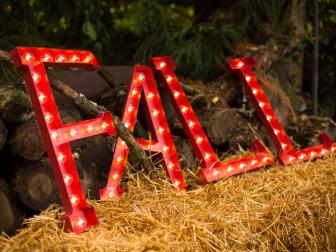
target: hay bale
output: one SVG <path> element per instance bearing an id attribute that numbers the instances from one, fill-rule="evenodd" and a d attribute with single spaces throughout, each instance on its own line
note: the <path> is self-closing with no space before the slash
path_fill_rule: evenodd
<path id="1" fill-rule="evenodd" d="M 76 251 L 199 251 L 223 250 L 244 251 L 336 251 L 336 187 L 335 158 L 331 157 L 326 159 L 286 167 L 273 165 L 268 171 L 264 170 L 230 178 L 208 186 L 200 186 L 195 183 L 195 178 L 191 177 L 187 179 L 194 189 L 186 193 L 173 190 L 165 179 L 160 183 L 150 183 L 142 173 L 130 173 L 128 193 L 118 201 L 104 202 L 90 201 L 96 209 L 101 224 L 97 228 L 76 236 L 62 231 L 60 222 L 61 208 L 53 206 L 38 216 L 27 220 L 27 227 L 21 230 L 17 235 L 10 238 L 4 236 L 0 237 L 0 249 L 6 251 L 12 250 L 25 251 L 43 250 Z"/>

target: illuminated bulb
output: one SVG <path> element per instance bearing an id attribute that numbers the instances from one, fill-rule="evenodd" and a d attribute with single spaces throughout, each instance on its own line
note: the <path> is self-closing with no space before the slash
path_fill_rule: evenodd
<path id="1" fill-rule="evenodd" d="M 288 158 L 289 162 L 293 162 L 291 161 L 295 160 L 295 157 L 291 156 Z"/>
<path id="2" fill-rule="evenodd" d="M 154 95 L 151 91 L 151 93 L 149 93 L 147 97 L 150 99 L 154 97 Z"/>
<path id="3" fill-rule="evenodd" d="M 71 129 L 70 134 L 72 136 L 76 135 L 76 130 L 75 129 Z"/>
<path id="4" fill-rule="evenodd" d="M 138 76 L 138 80 L 141 81 L 145 79 L 145 75 L 143 74 L 139 74 Z"/>
<path id="5" fill-rule="evenodd" d="M 137 89 L 133 89 L 132 92 L 133 97 L 134 96 L 138 93 Z"/>
<path id="6" fill-rule="evenodd" d="M 195 122 L 193 121 L 189 121 L 189 125 L 188 123 L 189 127 L 193 127 L 195 124 Z"/>
<path id="7" fill-rule="evenodd" d="M 239 166 L 240 169 L 243 169 L 246 165 L 247 164 L 241 163 Z"/>
<path id="8" fill-rule="evenodd" d="M 161 62 L 159 65 L 159 66 L 161 69 L 165 67 L 166 67 L 167 64 L 165 62 Z"/>
<path id="9" fill-rule="evenodd" d="M 85 224 L 85 220 L 83 218 L 79 218 L 78 223 L 77 221 L 77 226 L 81 227 Z"/>
<path id="10" fill-rule="evenodd" d="M 170 76 L 169 75 L 166 79 L 168 83 L 172 81 L 173 79 L 174 78 Z"/>
<path id="11" fill-rule="evenodd" d="M 238 69 L 239 68 L 243 67 L 244 63 L 240 61 L 239 61 L 237 65 Z"/>
<path id="12" fill-rule="evenodd" d="M 316 154 L 316 152 L 312 151 L 310 154 L 311 157 L 314 157 Z"/>
<path id="13" fill-rule="evenodd" d="M 301 154 L 299 157 L 300 160 L 303 160 L 305 158 L 305 154 Z"/>
<path id="14" fill-rule="evenodd" d="M 246 76 L 246 78 L 245 78 L 248 83 L 252 78 L 251 77 L 251 76 Z"/>
<path id="15" fill-rule="evenodd" d="M 321 152 L 322 156 L 323 155 L 327 153 L 327 150 L 326 149 L 322 149 Z"/>
<path id="16" fill-rule="evenodd" d="M 227 169 L 227 172 L 231 172 L 233 169 L 232 165 L 231 167 L 230 165 Z"/>
<path id="17" fill-rule="evenodd" d="M 265 105 L 265 103 L 264 102 L 260 102 L 259 105 L 262 109 Z"/>
<path id="18" fill-rule="evenodd" d="M 180 185 L 180 181 L 175 181 L 174 184 L 175 187 L 178 187 Z"/>
<path id="19" fill-rule="evenodd" d="M 272 117 L 270 116 L 268 116 L 266 117 L 267 121 L 270 121 Z"/>
<path id="20" fill-rule="evenodd" d="M 169 169 L 172 169 L 174 166 L 173 162 L 172 164 L 171 162 L 168 166 Z"/>
<path id="21" fill-rule="evenodd" d="M 123 159 L 120 155 L 117 159 L 117 162 L 121 162 Z"/>
<path id="22" fill-rule="evenodd" d="M 129 128 L 130 124 L 129 122 L 126 122 L 125 125 L 126 128 Z"/>
<path id="23" fill-rule="evenodd" d="M 153 115 L 154 117 L 158 116 L 159 113 L 156 109 L 154 112 L 153 110 Z"/>
<path id="24" fill-rule="evenodd" d="M 278 130 L 274 130 L 275 135 L 278 135 L 280 131 Z"/>
<path id="25" fill-rule="evenodd" d="M 251 163 L 252 166 L 256 164 L 257 162 L 257 160 L 252 160 Z"/>
<path id="26" fill-rule="evenodd" d="M 51 61 L 52 59 L 51 55 L 47 54 L 44 54 L 42 57 L 42 61 L 47 62 Z"/>
<path id="27" fill-rule="evenodd" d="M 114 198 L 115 196 L 115 192 L 109 192 L 108 195 L 109 198 Z"/>
<path id="28" fill-rule="evenodd" d="M 257 89 L 253 89 L 252 93 L 254 94 L 254 95 L 258 93 L 258 90 Z"/>
<path id="29" fill-rule="evenodd" d="M 333 152 L 335 151 L 335 147 L 333 146 L 331 149 L 332 153 Z"/>
<path id="30" fill-rule="evenodd" d="M 162 134 L 164 132 L 164 128 L 160 127 L 159 129 L 159 133 Z"/>
<path id="31" fill-rule="evenodd" d="M 66 158 L 66 157 L 62 152 L 58 154 L 57 159 L 59 162 L 64 162 Z"/>
<path id="32" fill-rule="evenodd" d="M 34 58 L 33 54 L 29 53 L 26 53 L 24 57 L 27 63 L 28 62 L 30 63 L 33 62 Z"/>
<path id="33" fill-rule="evenodd" d="M 47 123 L 51 123 L 52 122 L 54 118 L 52 114 L 48 112 L 45 114 L 45 119 Z"/>
<path id="34" fill-rule="evenodd" d="M 164 146 L 163 148 L 163 152 L 167 152 L 169 148 L 170 147 Z"/>
<path id="35" fill-rule="evenodd" d="M 103 128 L 101 129 L 104 129 L 108 127 L 108 123 L 104 122 L 103 122 L 101 127 Z"/>
<path id="36" fill-rule="evenodd" d="M 120 174 L 115 173 L 113 174 L 113 178 L 114 180 L 118 179 L 119 175 Z"/>
<path id="37" fill-rule="evenodd" d="M 40 81 L 40 75 L 38 73 L 34 72 L 33 74 L 33 78 L 32 76 L 34 82 L 36 83 L 36 82 Z"/>
<path id="38" fill-rule="evenodd" d="M 68 174 L 64 176 L 64 183 L 67 185 L 71 184 L 73 180 L 72 176 Z"/>
<path id="39" fill-rule="evenodd" d="M 184 113 L 189 109 L 185 106 L 183 106 L 181 110 L 182 112 L 183 113 Z"/>
<path id="40" fill-rule="evenodd" d="M 264 163 L 268 161 L 270 159 L 268 157 L 264 157 L 263 160 Z"/>
<path id="41" fill-rule="evenodd" d="M 196 140 L 199 144 L 200 143 L 203 141 L 203 138 L 199 136 L 199 138 L 198 136 Z"/>
<path id="42" fill-rule="evenodd" d="M 281 144 L 282 149 L 285 149 L 287 145 L 285 144 Z"/>
<path id="43" fill-rule="evenodd" d="M 81 59 L 76 55 L 73 55 L 70 60 L 72 62 L 77 62 Z"/>
<path id="44" fill-rule="evenodd" d="M 63 55 L 59 55 L 56 57 L 56 61 L 59 62 L 64 62 L 66 59 L 67 58 Z"/>
<path id="45" fill-rule="evenodd" d="M 130 112 L 134 110 L 134 109 L 131 105 L 128 109 L 128 112 Z"/>
<path id="46" fill-rule="evenodd" d="M 72 195 L 71 197 L 71 201 L 70 199 L 72 205 L 75 206 L 77 206 L 79 203 L 79 197 L 76 195 Z"/>
<path id="47" fill-rule="evenodd" d="M 219 172 L 218 170 L 214 170 L 213 175 L 216 176 L 220 173 Z"/>
<path id="48" fill-rule="evenodd" d="M 126 144 L 125 141 L 122 140 L 121 143 L 122 147 L 123 146 Z"/>
<path id="49" fill-rule="evenodd" d="M 178 98 L 180 95 L 180 94 L 177 90 L 174 94 L 174 97 Z"/>
<path id="50" fill-rule="evenodd" d="M 42 92 L 40 92 L 38 97 L 41 104 L 44 104 L 47 100 L 47 96 Z"/>
<path id="51" fill-rule="evenodd" d="M 207 151 L 205 155 L 205 160 L 209 160 L 211 156 Z"/>
<path id="52" fill-rule="evenodd" d="M 91 125 L 90 124 L 87 128 L 88 133 L 89 132 L 93 130 L 93 126 Z"/>
<path id="53" fill-rule="evenodd" d="M 85 63 L 89 63 L 92 59 L 90 56 L 86 56 L 84 60 L 82 61 Z"/>
<path id="54" fill-rule="evenodd" d="M 55 140 L 58 134 L 57 134 L 54 130 L 51 134 L 52 139 Z"/>

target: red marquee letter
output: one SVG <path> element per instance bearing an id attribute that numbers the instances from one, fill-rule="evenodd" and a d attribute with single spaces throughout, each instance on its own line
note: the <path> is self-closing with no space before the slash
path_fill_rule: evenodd
<path id="1" fill-rule="evenodd" d="M 228 64 L 231 70 L 237 72 L 241 78 L 244 86 L 246 87 L 245 91 L 249 97 L 259 116 L 263 124 L 266 128 L 271 139 L 277 150 L 279 161 L 284 164 L 288 164 L 299 161 L 307 160 L 319 157 L 336 150 L 330 138 L 327 134 L 321 134 L 320 139 L 321 145 L 307 148 L 297 151 L 295 151 L 290 140 L 273 111 L 271 105 L 257 80 L 252 69 L 256 64 L 253 58 L 239 58 L 237 59 L 229 60 Z"/>
<path id="2" fill-rule="evenodd" d="M 272 163 L 273 159 L 271 155 L 257 139 L 251 145 L 251 147 L 256 153 L 249 156 L 225 163 L 221 163 L 215 153 L 200 123 L 187 98 L 174 73 L 175 64 L 171 57 L 156 57 L 151 59 L 151 63 L 152 67 L 156 72 L 160 80 L 169 94 L 170 99 L 174 107 L 180 121 L 188 137 L 192 144 L 197 157 L 201 162 L 202 168 L 198 174 L 202 183 L 206 183 L 230 176 L 253 170 L 266 165 Z"/>
<path id="3" fill-rule="evenodd" d="M 153 75 L 151 68 L 140 66 L 136 66 L 134 71 L 123 114 L 123 122 L 132 132 L 135 125 L 142 91 L 144 95 L 145 108 L 153 139 L 153 141 L 142 139 L 137 140 L 143 149 L 154 152 L 161 153 L 163 165 L 174 186 L 179 189 L 185 190 L 186 188 L 183 177 L 175 147 L 166 119 L 163 108 Z M 120 139 L 118 139 L 110 172 L 107 184 L 105 188 L 101 190 L 100 195 L 101 199 L 113 198 L 123 193 L 120 187 L 120 182 L 128 155 L 128 149 L 124 142 Z"/>
<path id="4" fill-rule="evenodd" d="M 83 68 L 90 70 L 98 69 L 100 65 L 93 55 L 89 51 L 64 50 L 40 48 L 19 47 L 10 52 L 15 66 L 24 70 L 24 77 L 26 84 L 39 126 L 52 167 L 56 182 L 65 210 L 65 230 L 79 233 L 99 224 L 93 207 L 88 207 L 83 192 L 68 142 L 91 136 L 104 133 L 111 135 L 116 134 L 110 113 L 103 113 L 95 119 L 63 125 L 60 118 L 52 92 L 45 68 L 45 66 L 56 66 Z"/>

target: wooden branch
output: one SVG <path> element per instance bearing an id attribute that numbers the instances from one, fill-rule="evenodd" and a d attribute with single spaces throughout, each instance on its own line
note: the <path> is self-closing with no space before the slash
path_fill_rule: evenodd
<path id="1" fill-rule="evenodd" d="M 125 126 L 120 119 L 120 118 L 112 114 L 113 123 L 116 130 L 117 135 L 123 140 L 124 140 L 130 151 L 136 159 L 143 167 L 149 175 L 151 179 L 157 179 L 158 177 L 155 171 L 155 168 L 151 161 L 147 156 L 144 150 L 140 146 L 135 139 L 131 132 Z M 99 105 L 91 101 L 82 94 L 77 93 L 77 92 L 64 83 L 57 79 L 54 75 L 49 73 L 50 75 L 50 81 L 51 87 L 58 91 L 62 94 L 70 99 L 75 102 L 79 108 L 87 113 L 95 116 L 103 112 L 109 111 L 104 107 Z M 0 59 L 10 61 L 11 59 L 10 55 L 8 52 L 0 50 Z"/>
<path id="2" fill-rule="evenodd" d="M 120 119 L 120 118 L 112 114 L 113 123 L 116 130 L 117 135 L 123 140 L 124 140 L 130 151 L 135 157 L 143 167 L 150 176 L 151 179 L 157 179 L 158 177 L 155 172 L 155 168 L 143 149 L 139 145 L 130 131 L 125 126 Z M 97 115 L 103 112 L 109 111 L 105 107 L 97 104 L 93 102 L 83 95 L 78 93 L 72 89 L 67 85 L 61 81 L 57 79 L 53 74 L 49 73 L 49 77 L 51 86 L 53 88 L 72 100 L 79 108 L 88 114 L 93 115 Z"/>

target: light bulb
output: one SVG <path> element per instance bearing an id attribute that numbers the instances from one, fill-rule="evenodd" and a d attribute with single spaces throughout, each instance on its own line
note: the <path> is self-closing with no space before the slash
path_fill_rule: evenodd
<path id="1" fill-rule="evenodd" d="M 47 100 L 47 96 L 44 94 L 46 93 L 40 92 L 38 96 L 38 98 L 41 104 L 44 104 Z"/>
<path id="2" fill-rule="evenodd" d="M 85 224 L 85 220 L 83 218 L 79 218 L 79 220 L 77 222 L 77 226 L 81 227 Z"/>
<path id="3" fill-rule="evenodd" d="M 49 54 L 44 54 L 42 57 L 42 61 L 47 62 L 54 60 L 53 59 L 51 55 Z"/>
<path id="4" fill-rule="evenodd" d="M 172 169 L 174 166 L 173 162 L 172 164 L 171 162 L 168 166 L 169 169 Z"/>
<path id="5" fill-rule="evenodd" d="M 70 134 L 71 136 L 75 136 L 77 132 L 75 129 L 71 129 Z"/>
<path id="6" fill-rule="evenodd" d="M 251 76 L 247 75 L 245 78 L 248 83 L 252 78 Z"/>
<path id="7" fill-rule="evenodd" d="M 205 160 L 209 160 L 211 156 L 211 153 L 210 155 L 207 151 L 205 154 Z"/>
<path id="8" fill-rule="evenodd" d="M 189 121 L 188 125 L 190 125 L 188 126 L 192 128 L 195 124 L 195 122 L 193 121 Z"/>
<path id="9" fill-rule="evenodd" d="M 63 55 L 58 55 L 56 58 L 56 62 L 62 62 L 66 61 L 67 58 Z"/>
<path id="10" fill-rule="evenodd" d="M 135 109 L 131 106 L 129 107 L 128 108 L 128 112 L 130 112 L 134 110 Z"/>
<path id="11" fill-rule="evenodd" d="M 112 177 L 113 177 L 114 180 L 117 180 L 119 178 L 119 174 L 118 173 L 114 173 Z"/>
<path id="12" fill-rule="evenodd" d="M 141 81 L 145 79 L 145 75 L 141 73 L 139 73 L 138 78 L 139 81 Z"/>
<path id="13" fill-rule="evenodd" d="M 134 96 L 138 93 L 137 89 L 133 89 L 132 92 L 133 97 Z"/>
<path id="14" fill-rule="evenodd" d="M 166 79 L 169 84 L 173 79 L 174 78 L 170 76 L 169 75 Z"/>
<path id="15" fill-rule="evenodd" d="M 120 155 L 117 159 L 117 162 L 121 162 L 123 159 Z"/>
<path id="16" fill-rule="evenodd" d="M 265 103 L 264 102 L 260 102 L 259 105 L 262 109 L 265 105 Z"/>
<path id="17" fill-rule="evenodd" d="M 76 195 L 72 195 L 70 200 L 72 205 L 75 206 L 77 206 L 78 205 L 80 200 L 78 196 Z"/>
<path id="18" fill-rule="evenodd" d="M 70 185 L 72 183 L 73 179 L 73 178 L 70 174 L 66 174 L 64 177 L 64 182 L 66 185 Z"/>
<path id="19" fill-rule="evenodd" d="M 41 78 L 39 74 L 35 72 L 33 73 L 33 77 L 32 77 L 34 82 L 36 83 L 39 82 Z"/>
<path id="20" fill-rule="evenodd" d="M 92 57 L 90 56 L 86 56 L 83 61 L 84 63 L 88 63 L 92 61 Z"/>
<path id="21" fill-rule="evenodd" d="M 203 138 L 199 136 L 199 138 L 198 136 L 196 140 L 199 144 L 200 143 L 203 141 Z"/>
<path id="22" fill-rule="evenodd" d="M 241 163 L 239 166 L 240 169 L 243 169 L 246 165 L 247 164 Z"/>
<path id="23" fill-rule="evenodd" d="M 158 116 L 159 112 L 156 110 L 153 111 L 153 116 L 156 117 Z"/>
<path id="24" fill-rule="evenodd" d="M 159 131 L 160 135 L 161 134 L 164 132 L 164 128 L 160 127 L 158 131 Z"/>
<path id="25" fill-rule="evenodd" d="M 174 94 L 174 97 L 178 98 L 180 95 L 180 94 L 177 90 Z"/>
<path id="26" fill-rule="evenodd" d="M 101 126 L 103 130 L 104 129 L 106 128 L 110 125 L 108 123 L 104 122 L 103 122 Z"/>
<path id="27" fill-rule="evenodd" d="M 81 59 L 76 55 L 73 55 L 70 60 L 72 62 L 77 62 Z"/>
<path id="28" fill-rule="evenodd" d="M 55 140 L 58 135 L 54 130 L 51 134 L 52 139 Z"/>
<path id="29" fill-rule="evenodd" d="M 256 164 L 257 162 L 257 160 L 252 160 L 251 163 L 252 166 Z"/>
<path id="30" fill-rule="evenodd" d="M 161 69 L 165 68 L 167 64 L 164 62 L 160 62 L 159 66 Z"/>
<path id="31" fill-rule="evenodd" d="M 60 162 L 64 162 L 66 160 L 66 156 L 61 152 L 60 152 L 57 157 L 57 160 Z"/>
<path id="32" fill-rule="evenodd" d="M 182 112 L 183 113 L 184 113 L 189 109 L 185 106 L 183 106 L 181 110 Z"/>
<path id="33" fill-rule="evenodd" d="M 154 95 L 151 91 L 151 93 L 149 93 L 147 97 L 150 99 L 154 97 Z"/>
<path id="34" fill-rule="evenodd" d="M 233 169 L 233 167 L 232 166 L 228 166 L 227 171 L 227 172 L 231 172 Z"/>
<path id="35" fill-rule="evenodd" d="M 87 130 L 89 132 L 91 132 L 93 130 L 93 126 L 92 125 L 88 125 Z"/>
<path id="36" fill-rule="evenodd" d="M 33 62 L 35 58 L 34 57 L 32 53 L 26 53 L 24 57 L 26 62 L 31 63 Z"/>
<path id="37" fill-rule="evenodd" d="M 258 92 L 258 90 L 254 88 L 252 91 L 252 92 L 255 96 Z"/>
<path id="38" fill-rule="evenodd" d="M 45 119 L 47 123 L 49 123 L 53 122 L 54 118 L 54 117 L 51 113 L 47 112 L 46 114 L 45 112 Z"/>
<path id="39" fill-rule="evenodd" d="M 244 66 L 244 63 L 240 61 L 239 61 L 237 65 L 238 68 L 240 68 Z"/>

